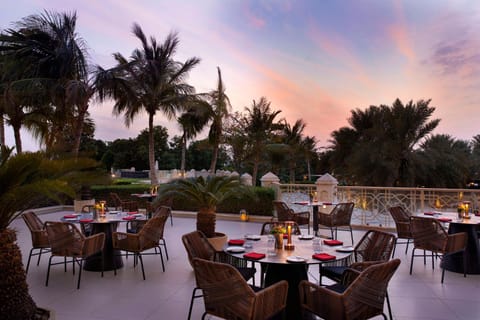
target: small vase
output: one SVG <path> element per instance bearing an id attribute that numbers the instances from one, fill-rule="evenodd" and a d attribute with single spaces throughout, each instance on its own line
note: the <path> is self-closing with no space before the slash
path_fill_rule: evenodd
<path id="1" fill-rule="evenodd" d="M 283 234 L 281 233 L 276 233 L 278 234 L 274 234 L 275 238 L 275 245 L 276 249 L 283 249 Z"/>

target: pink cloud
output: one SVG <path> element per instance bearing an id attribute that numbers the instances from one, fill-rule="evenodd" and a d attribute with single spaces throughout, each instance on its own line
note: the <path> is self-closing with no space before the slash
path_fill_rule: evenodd
<path id="1" fill-rule="evenodd" d="M 408 25 L 405 19 L 404 12 L 401 2 L 397 0 L 398 1 L 394 1 L 393 8 L 397 19 L 397 23 L 392 25 L 387 29 L 388 33 L 395 45 L 397 49 L 401 54 L 407 58 L 410 63 L 414 62 L 416 59 L 416 55 L 410 38 L 408 29 Z"/>

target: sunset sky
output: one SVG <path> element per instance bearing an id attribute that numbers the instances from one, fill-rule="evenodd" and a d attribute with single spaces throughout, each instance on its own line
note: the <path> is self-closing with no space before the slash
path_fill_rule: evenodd
<path id="1" fill-rule="evenodd" d="M 127 57 L 141 44 L 131 33 L 133 23 L 138 22 L 147 36 L 152 36 L 162 42 L 170 31 L 178 31 L 180 45 L 175 59 L 181 62 L 196 55 L 202 62 L 192 71 L 188 80 L 200 93 L 215 89 L 219 65 L 234 110 L 242 111 L 264 96 L 270 101 L 273 109 L 282 111 L 280 115 L 292 123 L 301 118 L 307 123 L 306 134 L 317 137 L 319 147 L 327 145 L 331 132 L 347 125 L 352 109 L 365 109 L 371 105 L 390 104 L 398 97 L 405 103 L 411 100 L 432 99 L 431 106 L 437 107 L 433 117 L 442 119 L 435 133 L 449 134 L 459 139 L 469 140 L 480 132 L 480 1 L 476 0 L 267 0 L 139 0 L 135 1 L 5 0 L 0 11 L 0 28 L 13 27 L 12 23 L 26 16 L 46 10 L 77 12 L 77 32 L 87 42 L 92 63 L 107 68 L 114 65 L 112 53 L 119 52 Z M 147 116 L 138 118 L 129 129 L 124 126 L 123 117 L 112 117 L 112 103 L 99 104 L 92 104 L 90 112 L 96 123 L 96 138 L 109 141 L 119 138 L 134 137 L 147 126 Z M 170 138 L 179 133 L 177 122 L 167 120 L 159 113 L 154 124 L 168 127 Z M 25 150 L 35 150 L 37 145 L 23 133 Z M 7 127 L 7 145 L 14 145 L 12 129 Z"/>

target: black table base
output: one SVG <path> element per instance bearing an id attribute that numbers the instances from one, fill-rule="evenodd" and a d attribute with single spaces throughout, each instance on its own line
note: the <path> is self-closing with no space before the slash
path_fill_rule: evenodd
<path id="1" fill-rule="evenodd" d="M 467 233 L 467 244 L 465 252 L 466 256 L 466 274 L 480 274 L 480 249 L 478 233 L 478 225 L 474 224 L 454 223 L 450 223 L 448 234 L 463 232 Z M 463 254 L 462 252 L 448 255 L 443 258 L 443 267 L 447 270 L 459 273 L 463 273 Z"/>
<path id="2" fill-rule="evenodd" d="M 302 319 L 301 314 L 299 291 L 299 283 L 303 280 L 308 280 L 307 269 L 308 265 L 301 263 L 297 264 L 269 264 L 267 270 L 265 277 L 265 285 L 266 287 L 283 280 L 287 281 L 289 286 L 288 291 L 286 309 L 286 319 L 293 320 L 298 319 Z"/>
<path id="3" fill-rule="evenodd" d="M 105 243 L 103 255 L 104 255 L 104 271 L 108 271 L 123 267 L 123 261 L 119 250 L 113 250 L 112 235 L 114 231 L 116 231 L 118 223 L 114 222 L 112 223 L 92 223 L 92 234 L 103 232 L 105 233 Z M 84 266 L 84 270 L 91 271 L 102 272 L 102 266 L 101 262 L 102 254 L 98 253 L 89 257 L 85 261 Z"/>

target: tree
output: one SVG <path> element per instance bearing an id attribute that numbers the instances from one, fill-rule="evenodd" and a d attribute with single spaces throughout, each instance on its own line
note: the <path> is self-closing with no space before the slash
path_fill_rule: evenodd
<path id="1" fill-rule="evenodd" d="M 169 119 L 173 118 L 176 112 L 185 106 L 194 93 L 194 88 L 186 83 L 185 79 L 190 71 L 201 61 L 197 58 L 190 58 L 183 63 L 172 60 L 179 43 L 177 33 L 170 33 L 160 46 L 152 36 L 149 43 L 138 23 L 133 25 L 133 33 L 141 42 L 143 48 L 134 50 L 129 61 L 119 53 L 114 54 L 117 65 L 110 69 L 106 70 L 98 66 L 95 84 L 97 88 L 100 99 L 113 98 L 115 102 L 114 107 L 114 114 L 119 115 L 124 113 L 125 125 L 129 126 L 141 111 L 146 111 L 148 115 L 149 141 L 149 163 L 151 183 L 155 185 L 158 184 L 155 168 L 153 125 L 154 117 L 159 110 Z"/>
<path id="2" fill-rule="evenodd" d="M 219 146 L 222 141 L 223 137 L 223 123 L 228 115 L 231 108 L 230 101 L 228 97 L 225 93 L 225 87 L 221 75 L 221 71 L 219 67 L 217 67 L 218 73 L 218 81 L 216 90 L 209 93 L 209 97 L 211 102 L 211 116 L 212 122 L 210 128 L 208 137 L 209 141 L 212 146 L 212 159 L 209 172 L 213 175 L 215 173 L 217 161 L 218 156 Z"/>
<path id="3" fill-rule="evenodd" d="M 29 16 L 16 23 L 17 30 L 13 29 L 8 29 L 1 35 L 0 40 L 3 44 L 0 48 L 11 72 L 10 86 L 11 110 L 16 109 L 16 116 L 23 114 L 25 107 L 36 116 L 27 124 L 29 117 L 17 117 L 14 125 L 18 127 L 26 124 L 28 129 L 34 131 L 34 135 L 41 138 L 48 151 L 55 149 L 65 150 L 74 149 L 74 155 L 78 156 L 79 143 L 82 132 L 83 117 L 88 109 L 88 101 L 93 93 L 84 90 L 82 94 L 78 93 L 76 97 L 81 99 L 72 100 L 69 96 L 67 88 L 73 83 L 86 82 L 88 72 L 86 47 L 84 41 L 76 34 L 76 13 L 58 13 L 45 11 L 44 13 Z M 68 135 L 76 137 L 73 147 L 65 141 L 65 123 L 73 123 L 69 126 L 73 131 Z M 44 115 L 41 120 L 35 119 L 38 114 Z M 17 145 L 17 152 L 21 152 L 21 145 Z M 76 111 L 75 106 L 79 107 Z"/>
<path id="4" fill-rule="evenodd" d="M 248 157 L 253 164 L 252 180 L 255 184 L 257 179 L 258 169 L 264 153 L 265 147 L 269 142 L 272 132 L 281 128 L 280 124 L 275 122 L 275 118 L 281 111 L 275 111 L 271 109 L 270 104 L 265 97 L 261 97 L 258 103 L 254 100 L 251 108 L 246 108 L 247 111 L 245 133 L 248 138 L 248 151 L 249 155 Z"/>
<path id="5" fill-rule="evenodd" d="M 295 173 L 296 163 L 300 153 L 301 153 L 301 145 L 303 132 L 306 125 L 301 118 L 295 122 L 293 126 L 286 122 L 284 123 L 282 133 L 282 139 L 284 143 L 288 146 L 287 151 L 287 158 L 289 174 L 290 183 L 295 183 Z"/>

